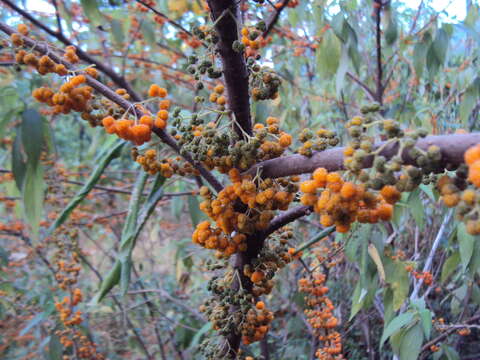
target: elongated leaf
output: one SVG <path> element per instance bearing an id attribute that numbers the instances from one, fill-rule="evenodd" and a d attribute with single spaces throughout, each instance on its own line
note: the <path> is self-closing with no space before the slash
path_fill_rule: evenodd
<path id="1" fill-rule="evenodd" d="M 51 233 L 66 221 L 72 212 L 81 202 L 89 193 L 94 187 L 99 180 L 105 169 L 110 163 L 114 159 L 119 156 L 121 149 L 126 143 L 123 141 L 118 141 L 117 143 L 105 152 L 98 161 L 98 164 L 89 178 L 82 188 L 78 192 L 75 196 L 63 210 L 49 229 L 49 233 Z"/>
<path id="2" fill-rule="evenodd" d="M 330 77 L 335 74 L 339 65 L 340 54 L 341 50 L 341 45 L 340 41 L 333 32 L 329 30 L 324 34 L 323 39 L 318 50 L 316 59 L 317 63 L 317 69 L 321 75 L 321 76 L 326 77 L 326 76 Z"/>
<path id="3" fill-rule="evenodd" d="M 141 198 L 148 177 L 148 173 L 141 171 L 138 176 L 130 200 L 128 213 L 124 224 L 121 237 L 119 259 L 121 266 L 121 276 L 120 278 L 121 290 L 124 295 L 127 291 L 130 280 L 131 264 L 131 256 L 135 245 L 137 224 Z"/>
<path id="4" fill-rule="evenodd" d="M 440 280 L 443 284 L 455 270 L 460 263 L 460 252 L 456 251 L 444 262 L 441 273 L 441 274 Z"/>
<path id="5" fill-rule="evenodd" d="M 377 249 L 376 248 L 373 244 L 369 244 L 368 247 L 368 252 L 370 256 L 374 262 L 377 268 L 379 276 L 382 282 L 386 281 L 385 280 L 385 272 L 383 264 L 380 256 Z"/>
<path id="6" fill-rule="evenodd" d="M 23 147 L 27 156 L 27 161 L 32 163 L 34 167 L 36 166 L 40 157 L 41 152 L 44 141 L 43 130 L 43 120 L 41 116 L 37 110 L 33 109 L 26 109 L 22 114 L 21 134 Z"/>
<path id="7" fill-rule="evenodd" d="M 414 314 L 410 312 L 405 313 L 401 314 L 394 318 L 385 328 L 382 335 L 380 342 L 380 350 L 382 347 L 386 340 L 401 329 L 410 324 L 411 324 L 414 319 Z"/>
<path id="8" fill-rule="evenodd" d="M 121 264 L 119 260 L 117 260 L 112 268 L 104 279 L 100 285 L 100 289 L 91 301 L 92 305 L 96 305 L 109 293 L 111 289 L 119 283 L 120 279 L 121 268 Z"/>
<path id="9" fill-rule="evenodd" d="M 81 2 L 82 8 L 85 13 L 86 17 L 91 21 L 92 25 L 96 26 L 101 25 L 103 20 L 103 16 L 99 9 L 99 6 L 97 0 L 81 0 Z"/>
<path id="10" fill-rule="evenodd" d="M 472 256 L 476 239 L 476 237 L 471 235 L 466 231 L 466 227 L 463 222 L 459 222 L 457 228 L 457 236 L 459 244 L 460 257 L 462 265 L 464 270 L 466 270 L 468 266 Z"/>
<path id="11" fill-rule="evenodd" d="M 34 328 L 47 319 L 47 318 L 50 313 L 48 312 L 40 312 L 31 319 L 24 328 L 20 331 L 19 336 L 24 336 Z"/>
<path id="12" fill-rule="evenodd" d="M 187 198 L 188 203 L 189 211 L 192 223 L 192 224 L 195 228 L 196 226 L 204 217 L 199 207 L 199 203 L 198 199 L 194 196 L 188 196 L 188 200 Z"/>
<path id="13" fill-rule="evenodd" d="M 423 229 L 424 223 L 425 212 L 424 211 L 424 207 L 420 194 L 421 193 L 419 189 L 415 189 L 415 190 L 411 192 L 408 198 L 408 203 L 410 210 L 411 208 L 412 215 L 420 229 Z"/>
<path id="14" fill-rule="evenodd" d="M 48 352 L 49 360 L 62 360 L 63 356 L 63 347 L 58 336 L 56 334 L 52 333 L 48 344 Z"/>
<path id="15" fill-rule="evenodd" d="M 426 56 L 431 43 L 431 36 L 429 32 L 426 32 L 423 36 L 421 41 L 415 44 L 414 48 L 413 57 L 413 63 L 417 78 L 421 78 L 424 68 L 426 60 Z"/>
<path id="16" fill-rule="evenodd" d="M 154 46 L 156 42 L 154 25 L 149 21 L 144 21 L 141 26 L 142 30 L 142 34 L 143 34 L 145 39 L 150 46 Z"/>
<path id="17" fill-rule="evenodd" d="M 43 209 L 44 186 L 43 173 L 43 169 L 40 163 L 33 164 L 28 161 L 25 176 L 22 195 L 25 216 L 32 230 L 32 237 L 37 240 L 39 225 Z"/>
<path id="18" fill-rule="evenodd" d="M 477 77 L 467 89 L 463 95 L 459 110 L 459 114 L 460 120 L 464 125 L 468 125 L 468 119 L 470 115 L 478 100 L 480 93 L 480 79 Z"/>
<path id="19" fill-rule="evenodd" d="M 114 42 L 116 46 L 120 46 L 124 40 L 124 36 L 123 29 L 121 21 L 120 21 L 116 19 L 112 19 L 111 22 L 111 34 L 112 32 Z"/>
<path id="20" fill-rule="evenodd" d="M 107 276 L 103 281 L 98 292 L 92 301 L 93 304 L 98 304 L 110 291 L 116 285 L 121 281 L 122 291 L 126 292 L 129 284 L 131 267 L 131 254 L 135 245 L 135 241 L 142 229 L 148 218 L 153 212 L 156 205 L 163 195 L 163 185 L 165 178 L 160 175 L 157 175 L 148 198 L 137 221 L 138 211 L 140 199 L 147 178 L 146 174 L 142 172 L 137 180 L 134 192 L 130 201 L 129 212 L 126 219 L 122 233 L 121 246 L 121 251 L 117 260 Z"/>
<path id="21" fill-rule="evenodd" d="M 343 45 L 341 50 L 341 54 L 339 63 L 336 76 L 336 89 L 337 97 L 339 97 L 342 90 L 343 90 L 345 83 L 345 79 L 348 69 L 349 60 L 348 51 L 348 47 L 345 45 Z"/>
<path id="22" fill-rule="evenodd" d="M 398 25 L 396 19 L 395 12 L 391 10 L 385 13 L 389 15 L 387 16 L 388 20 L 388 23 L 387 28 L 385 32 L 385 38 L 387 45 L 391 45 L 397 40 L 398 36 Z"/>
<path id="23" fill-rule="evenodd" d="M 424 309 L 419 312 L 419 313 L 421 321 L 425 336 L 426 339 L 429 339 L 430 337 L 432 326 L 432 314 L 428 309 Z"/>
<path id="24" fill-rule="evenodd" d="M 23 188 L 24 179 L 26 171 L 26 161 L 24 157 L 23 152 L 21 141 L 21 129 L 18 129 L 17 134 L 13 142 L 12 150 L 11 163 L 12 170 L 16 185 L 21 192 Z"/>
<path id="25" fill-rule="evenodd" d="M 411 328 L 405 333 L 401 342 L 400 349 L 400 360 L 410 360 L 417 359 L 420 352 L 423 341 L 423 333 L 421 325 L 417 324 Z"/>

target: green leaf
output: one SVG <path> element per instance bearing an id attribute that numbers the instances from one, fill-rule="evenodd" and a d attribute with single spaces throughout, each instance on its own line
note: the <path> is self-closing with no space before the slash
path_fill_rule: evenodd
<path id="1" fill-rule="evenodd" d="M 316 56 L 317 66 L 318 71 L 322 77 L 330 77 L 335 74 L 339 65 L 340 54 L 341 50 L 341 45 L 340 41 L 333 32 L 329 30 L 324 35 Z"/>
<path id="2" fill-rule="evenodd" d="M 58 336 L 53 333 L 50 335 L 50 339 L 48 345 L 48 352 L 49 360 L 62 360 L 63 358 L 63 347 Z"/>
<path id="3" fill-rule="evenodd" d="M 341 54 L 339 65 L 337 70 L 336 79 L 336 89 L 337 97 L 340 97 L 340 94 L 344 87 L 345 83 L 345 78 L 347 73 L 348 67 L 349 62 L 348 49 L 346 45 L 342 45 Z"/>
<path id="4" fill-rule="evenodd" d="M 446 58 L 446 54 L 449 42 L 449 37 L 447 33 L 444 29 L 438 29 L 434 40 L 430 45 L 427 53 L 427 57 L 426 61 L 428 70 L 431 77 L 435 75 L 438 71 L 444 65 Z"/>
<path id="5" fill-rule="evenodd" d="M 27 161 L 32 164 L 35 168 L 40 157 L 40 156 L 44 140 L 43 133 L 43 120 L 41 116 L 37 110 L 33 109 L 26 109 L 22 114 L 21 134 L 23 147 L 27 156 Z"/>
<path id="6" fill-rule="evenodd" d="M 362 287 L 362 283 L 358 282 L 353 293 L 352 300 L 351 311 L 349 319 L 349 321 L 353 319 L 353 318 L 362 308 L 365 302 L 365 298 L 368 293 L 368 290 Z"/>
<path id="7" fill-rule="evenodd" d="M 368 247 L 368 252 L 370 256 L 374 262 L 377 268 L 378 273 L 381 280 L 383 283 L 385 280 L 385 272 L 381 257 L 377 249 L 373 244 L 369 244 Z"/>
<path id="8" fill-rule="evenodd" d="M 19 336 L 23 336 L 30 332 L 33 328 L 37 326 L 47 319 L 48 317 L 51 313 L 51 311 L 47 312 L 45 311 L 39 313 L 29 321 L 25 327 L 20 331 Z"/>
<path id="9" fill-rule="evenodd" d="M 124 34 L 121 20 L 113 19 L 111 21 L 111 31 L 115 45 L 120 47 L 123 43 L 124 39 Z"/>
<path id="10" fill-rule="evenodd" d="M 410 193 L 407 203 L 410 209 L 411 209 L 412 215 L 420 229 L 421 231 L 423 228 L 424 224 L 424 220 L 425 214 L 424 207 L 420 194 L 420 189 L 416 189 Z"/>
<path id="11" fill-rule="evenodd" d="M 432 314 L 429 309 L 424 309 L 420 311 L 419 312 L 420 318 L 423 329 L 425 336 L 426 339 L 429 339 L 430 337 L 432 326 Z"/>
<path id="12" fill-rule="evenodd" d="M 203 336 L 212 329 L 212 323 L 210 322 L 206 322 L 195 334 L 195 336 L 193 337 L 189 346 L 190 348 L 194 348 L 199 344 L 200 340 L 202 337 Z"/>
<path id="13" fill-rule="evenodd" d="M 457 351 L 452 347 L 442 342 L 441 349 L 447 358 L 447 360 L 460 360 L 460 357 Z"/>
<path id="14" fill-rule="evenodd" d="M 408 295 L 409 291 L 410 282 L 408 273 L 405 269 L 405 263 L 391 260 L 387 257 L 385 259 L 385 263 L 386 281 L 389 285 L 393 293 L 393 310 L 398 311 L 403 304 Z"/>
<path id="15" fill-rule="evenodd" d="M 96 305 L 108 294 L 113 287 L 119 283 L 120 279 L 121 268 L 121 264 L 118 259 L 107 275 L 102 281 L 100 285 L 100 289 L 91 301 L 92 305 Z"/>
<path id="16" fill-rule="evenodd" d="M 473 253 L 476 237 L 471 235 L 466 231 L 466 227 L 463 222 L 459 222 L 457 226 L 457 237 L 459 244 L 459 249 L 461 262 L 464 270 L 468 269 L 467 268 Z"/>
<path id="17" fill-rule="evenodd" d="M 477 77 L 470 86 L 469 85 L 462 97 L 462 100 L 460 104 L 459 111 L 459 117 L 462 124 L 467 125 L 468 123 L 468 119 L 472 111 L 476 104 L 480 94 L 480 79 Z"/>
<path id="18" fill-rule="evenodd" d="M 142 194 L 148 177 L 148 173 L 141 171 L 138 176 L 130 199 L 128 212 L 125 221 L 122 232 L 120 244 L 120 252 L 118 258 L 121 264 L 121 275 L 120 279 L 121 291 L 123 295 L 126 294 L 130 280 L 131 260 L 132 253 L 135 245 L 137 232 L 136 233 L 138 216 Z"/>
<path id="19" fill-rule="evenodd" d="M 386 11 L 388 22 L 387 28 L 385 32 L 385 38 L 387 45 L 392 45 L 397 40 L 398 36 L 398 25 L 396 19 L 395 12 L 392 10 L 388 10 L 390 11 Z"/>
<path id="20" fill-rule="evenodd" d="M 14 108 L 14 109 L 9 110 L 2 114 L 0 114 L 0 138 L 4 138 L 4 131 L 6 127 L 6 125 L 12 121 L 18 114 L 18 109 Z"/>
<path id="21" fill-rule="evenodd" d="M 32 230 L 32 237 L 37 240 L 38 236 L 39 222 L 40 222 L 43 209 L 44 186 L 43 173 L 43 169 L 40 163 L 35 164 L 35 165 L 29 162 L 27 166 L 23 188 L 22 195 L 25 216 Z"/>
<path id="22" fill-rule="evenodd" d="M 153 47 L 156 43 L 155 34 L 155 29 L 153 23 L 145 20 L 141 25 L 142 33 L 146 41 L 149 45 Z"/>
<path id="23" fill-rule="evenodd" d="M 192 224 L 195 228 L 197 225 L 204 217 L 199 207 L 199 202 L 196 196 L 188 196 L 188 199 L 187 199 L 189 211 L 192 223 Z"/>
<path id="24" fill-rule="evenodd" d="M 26 161 L 24 157 L 21 141 L 21 129 L 18 129 L 16 136 L 13 142 L 12 150 L 11 161 L 12 172 L 18 189 L 22 192 L 26 169 Z"/>
<path id="25" fill-rule="evenodd" d="M 417 359 L 419 354 L 421 350 L 421 346 L 423 342 L 423 331 L 421 325 L 417 324 L 411 328 L 406 331 L 402 339 L 400 347 L 400 360 L 412 360 Z"/>
<path id="26" fill-rule="evenodd" d="M 380 349 L 382 349 L 384 342 L 389 338 L 403 328 L 411 324 L 414 320 L 414 314 L 410 312 L 405 313 L 401 314 L 394 318 L 384 329 L 382 336 L 380 340 Z"/>
<path id="27" fill-rule="evenodd" d="M 445 283 L 445 282 L 455 270 L 459 264 L 460 262 L 460 255 L 459 251 L 455 251 L 452 255 L 447 258 L 442 267 L 441 275 L 440 279 L 441 283 Z"/>
<path id="28" fill-rule="evenodd" d="M 82 8 L 85 13 L 86 17 L 90 20 L 93 26 L 98 26 L 102 24 L 103 20 L 103 16 L 99 9 L 99 6 L 97 0 L 81 0 L 81 2 Z"/>
<path id="29" fill-rule="evenodd" d="M 126 143 L 125 141 L 117 141 L 117 143 L 105 149 L 102 152 L 96 162 L 98 164 L 86 182 L 74 197 L 62 211 L 53 224 L 49 227 L 49 234 L 50 234 L 67 220 L 69 216 L 73 211 L 91 191 L 100 179 L 101 176 L 108 165 L 116 158 L 120 155 L 121 149 Z"/>

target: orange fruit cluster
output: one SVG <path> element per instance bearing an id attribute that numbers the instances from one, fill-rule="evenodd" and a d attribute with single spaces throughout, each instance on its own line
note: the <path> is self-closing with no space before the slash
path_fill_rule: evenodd
<path id="1" fill-rule="evenodd" d="M 121 138 L 132 142 L 137 145 L 141 145 L 151 140 L 152 131 L 154 127 L 161 129 L 164 129 L 167 125 L 167 121 L 169 116 L 170 100 L 164 99 L 159 102 L 159 111 L 154 119 L 142 105 L 137 107 L 146 113 L 137 120 L 128 119 L 124 118 L 116 120 L 113 116 L 108 116 L 102 119 L 102 123 L 107 133 L 116 135 Z M 152 84 L 147 92 L 150 97 L 156 97 L 165 98 L 168 94 L 166 89 L 162 88 L 155 84 Z"/>
<path id="2" fill-rule="evenodd" d="M 244 251 L 247 249 L 246 240 L 246 236 L 243 234 L 237 234 L 232 237 L 225 236 L 219 228 L 213 229 L 208 221 L 204 221 L 198 224 L 192 236 L 192 242 L 208 249 L 213 249 L 217 250 L 217 257 L 228 257 L 239 251 Z"/>
<path id="3" fill-rule="evenodd" d="M 69 63 L 74 64 L 79 62 L 79 58 L 77 54 L 76 55 L 76 50 L 75 46 L 70 45 L 65 48 L 64 58 L 69 62 Z"/>
<path id="4" fill-rule="evenodd" d="M 226 104 L 226 98 L 223 94 L 225 89 L 223 84 L 219 84 L 214 87 L 212 94 L 211 92 L 209 96 L 209 101 L 218 105 L 222 106 Z"/>
<path id="5" fill-rule="evenodd" d="M 279 184 L 268 179 L 258 186 L 249 175 L 241 177 L 239 170 L 234 168 L 229 171 L 229 175 L 233 184 L 225 187 L 218 195 L 216 199 L 213 199 L 212 194 L 206 189 L 200 193 L 206 199 L 200 205 L 200 209 L 206 213 L 210 218 L 216 221 L 217 226 L 226 234 L 230 234 L 234 230 L 244 233 L 249 234 L 256 230 L 265 230 L 268 226 L 270 221 L 274 215 L 274 210 L 286 210 L 293 199 L 294 193 L 282 190 Z M 236 211 L 234 205 L 238 199 L 249 208 L 257 210 L 248 215 L 243 212 Z"/>
<path id="6" fill-rule="evenodd" d="M 130 119 L 123 119 L 115 120 L 115 118 L 111 116 L 108 116 L 102 119 L 102 124 L 105 128 L 106 132 L 110 134 L 115 134 L 119 137 L 126 140 L 131 141 L 136 145 L 140 145 L 151 140 L 151 127 L 143 123 L 139 123 L 135 124 L 135 121 Z M 145 117 L 143 115 L 142 119 L 145 121 Z"/>
<path id="7" fill-rule="evenodd" d="M 145 151 L 144 155 L 139 155 L 137 149 L 133 147 L 132 153 L 134 160 L 142 166 L 144 171 L 148 172 L 150 175 L 154 175 L 159 172 L 160 172 L 163 177 L 169 178 L 174 175 L 174 170 L 171 164 L 170 158 L 161 162 L 156 159 L 156 149 L 149 149 Z"/>
<path id="8" fill-rule="evenodd" d="M 299 290 L 307 294 L 305 298 L 306 304 L 309 308 L 304 311 L 308 319 L 307 320 L 314 330 L 314 332 L 323 345 L 323 346 L 316 351 L 316 358 L 323 360 L 337 360 L 344 359 L 341 354 L 342 350 L 341 336 L 340 333 L 334 330 L 339 324 L 338 319 L 333 315 L 334 305 L 326 295 L 330 289 L 325 284 L 326 276 L 316 271 L 310 278 L 303 278 L 299 280 Z"/>
<path id="9" fill-rule="evenodd" d="M 92 96 L 93 89 L 89 86 L 79 86 L 86 82 L 86 77 L 83 75 L 78 75 L 71 78 L 68 82 L 64 83 L 56 93 L 51 89 L 46 87 L 42 87 L 34 90 L 32 94 L 37 101 L 47 104 L 49 106 L 53 107 L 53 112 L 67 114 L 73 110 L 79 112 L 84 112 L 88 113 L 90 111 L 88 103 Z"/>
<path id="10" fill-rule="evenodd" d="M 254 342 L 262 340 L 269 329 L 270 324 L 274 317 L 273 313 L 267 309 L 265 307 L 264 303 L 260 301 L 256 304 L 255 308 L 250 308 L 247 313 L 241 328 L 242 342 L 246 345 L 250 344 Z"/>
<path id="11" fill-rule="evenodd" d="M 469 169 L 468 174 L 468 179 L 475 187 L 480 187 L 480 143 L 468 149 L 465 153 L 464 158 L 465 162 L 468 166 Z"/>
<path id="12" fill-rule="evenodd" d="M 241 36 L 242 34 L 241 42 L 246 48 L 245 57 L 254 57 L 259 49 L 264 47 L 268 45 L 272 40 L 271 36 L 265 39 L 257 29 L 250 29 L 247 27 L 243 27 L 241 30 Z"/>
<path id="13" fill-rule="evenodd" d="M 64 325 L 68 327 L 68 326 L 77 325 L 82 322 L 81 311 L 77 311 L 72 317 L 72 308 L 73 304 L 70 303 L 70 297 L 66 297 L 60 302 L 56 302 L 55 305 L 56 310 L 60 313 L 60 318 Z"/>
<path id="14" fill-rule="evenodd" d="M 300 190 L 304 193 L 300 200 L 304 205 L 313 206 L 315 212 L 320 214 L 320 221 L 323 226 L 336 226 L 336 231 L 343 233 L 347 232 L 353 222 L 357 221 L 365 223 L 375 223 L 381 220 L 385 221 L 390 220 L 393 214 L 393 204 L 400 199 L 400 193 L 392 186 L 386 186 L 380 191 L 381 196 L 376 195 L 371 192 L 367 191 L 363 185 L 357 185 L 351 182 L 344 182 L 340 175 L 335 172 L 329 173 L 325 168 L 319 168 L 314 171 L 311 179 L 301 183 Z M 317 196 L 317 189 L 322 189 L 320 196 Z"/>

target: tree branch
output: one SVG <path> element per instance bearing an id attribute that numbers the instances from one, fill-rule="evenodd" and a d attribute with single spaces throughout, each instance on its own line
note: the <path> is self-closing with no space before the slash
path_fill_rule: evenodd
<path id="1" fill-rule="evenodd" d="M 232 47 L 233 42 L 238 40 L 238 30 L 237 21 L 239 21 L 237 0 L 208 0 L 212 18 L 215 23 L 215 27 L 220 38 L 217 46 L 217 50 L 222 60 L 224 77 L 228 96 L 228 106 L 232 111 L 236 119 L 235 129 L 236 133 L 243 139 L 243 132 L 252 135 L 252 124 L 250 111 L 249 94 L 248 73 L 243 53 L 234 51 Z"/>
<path id="2" fill-rule="evenodd" d="M 347 72 L 346 75 L 355 82 L 362 88 L 363 88 L 371 100 L 376 100 L 376 96 L 374 92 L 368 86 L 355 76 L 349 72 Z"/>
<path id="3" fill-rule="evenodd" d="M 261 37 L 266 38 L 272 29 L 273 29 L 279 18 L 281 13 L 288 4 L 290 0 L 284 0 L 279 8 L 275 8 L 274 7 L 275 11 L 272 15 L 267 21 L 266 25 L 266 29 L 263 33 Z"/>
<path id="4" fill-rule="evenodd" d="M 141 0 L 134 0 L 138 3 L 147 8 L 153 12 L 157 15 L 163 18 L 169 23 L 181 31 L 187 34 L 191 37 L 195 37 L 192 33 L 177 22 L 171 19 L 166 15 L 145 2 Z M 202 41 L 202 45 L 206 47 L 206 46 Z"/>
<path id="5" fill-rule="evenodd" d="M 322 167 L 330 171 L 343 170 L 343 147 L 338 147 L 320 152 L 316 152 L 310 157 L 303 156 L 298 154 L 281 157 L 261 162 L 251 167 L 246 173 L 255 175 L 259 169 L 263 178 L 276 178 L 307 173 L 311 173 L 317 168 Z M 440 147 L 442 155 L 442 166 L 450 165 L 457 166 L 463 163 L 463 156 L 465 151 L 472 146 L 480 143 L 480 133 L 471 133 L 469 134 L 457 134 L 430 136 L 424 138 L 417 141 L 416 146 L 423 150 L 427 150 L 429 146 L 435 145 Z M 398 144 L 391 144 L 383 149 L 380 154 L 388 159 L 397 154 L 398 148 Z M 413 159 L 408 154 L 406 149 L 402 154 L 402 158 L 406 164 L 415 164 Z M 372 167 L 373 157 L 371 156 L 366 158 L 363 164 L 364 168 Z M 381 142 L 374 145 L 375 150 L 385 143 Z"/>
<path id="6" fill-rule="evenodd" d="M 178 153 L 187 161 L 194 166 L 205 179 L 216 191 L 220 191 L 223 187 L 218 181 L 202 164 L 195 161 L 193 159 L 189 153 L 180 153 L 180 148 L 172 136 L 162 129 L 154 127 L 153 132 L 166 144 L 171 147 L 174 151 Z M 89 85 L 107 98 L 121 107 L 135 115 L 138 118 L 144 115 L 135 105 L 116 93 L 106 86 L 90 76 L 85 74 L 85 76 Z M 67 69 L 75 71 L 71 64 L 54 53 L 45 45 L 37 42 L 26 36 L 21 35 L 24 43 L 39 53 L 46 54 L 57 63 L 61 63 L 67 67 Z M 14 29 L 5 24 L 0 22 L 0 30 L 9 35 L 16 32 Z"/>
<path id="7" fill-rule="evenodd" d="M 117 85 L 127 90 L 131 97 L 135 101 L 141 101 L 142 99 L 138 93 L 134 90 L 126 79 L 120 76 L 112 69 L 91 57 L 88 53 L 84 51 L 71 42 L 63 33 L 56 32 L 51 29 L 36 19 L 26 11 L 18 7 L 10 0 L 0 0 L 2 2 L 36 26 L 55 38 L 67 46 L 75 46 L 78 57 L 88 63 L 94 64 L 97 69 L 109 77 Z"/>
<path id="8" fill-rule="evenodd" d="M 383 102 L 383 92 L 384 88 L 382 83 L 383 71 L 382 60 L 381 37 L 381 13 L 383 4 L 381 0 L 374 0 L 375 15 L 376 25 L 376 52 L 377 70 L 376 85 L 377 83 L 376 94 L 376 99 L 382 106 Z"/>

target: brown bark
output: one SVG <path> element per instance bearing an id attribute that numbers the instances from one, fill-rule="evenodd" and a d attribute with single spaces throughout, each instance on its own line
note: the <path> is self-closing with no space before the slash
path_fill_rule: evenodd
<path id="1" fill-rule="evenodd" d="M 330 171 L 343 170 L 343 147 L 337 147 L 320 152 L 316 152 L 310 157 L 308 157 L 297 154 L 269 160 L 258 163 L 248 170 L 246 173 L 251 174 L 256 174 L 259 168 L 263 178 L 276 178 L 307 173 L 311 173 L 317 168 L 322 167 Z M 444 168 L 448 165 L 457 166 L 463 162 L 463 156 L 465 151 L 472 146 L 480 143 L 480 133 L 472 133 L 468 134 L 456 134 L 429 136 L 418 141 L 416 145 L 422 150 L 426 150 L 430 145 L 435 145 L 440 147 L 442 155 L 442 160 L 441 164 Z M 393 144 L 384 148 L 380 153 L 388 159 L 395 155 L 398 150 L 398 144 Z M 404 150 L 402 157 L 406 164 L 414 164 L 413 160 Z M 367 168 L 372 167 L 373 157 L 371 156 L 364 161 L 363 167 Z M 378 143 L 374 148 L 380 147 L 383 143 Z"/>
<path id="2" fill-rule="evenodd" d="M 249 96 L 248 73 L 243 53 L 234 51 L 232 47 L 233 42 L 238 39 L 238 28 L 237 24 L 240 20 L 238 14 L 238 6 L 236 0 L 209 0 L 208 4 L 210 8 L 213 21 L 216 22 L 215 29 L 217 30 L 220 40 L 217 45 L 217 50 L 220 55 L 223 66 L 223 73 L 227 91 L 228 99 L 228 107 L 233 113 L 236 121 L 235 130 L 240 137 L 243 138 L 243 132 L 252 135 L 252 125 L 249 100 Z"/>

